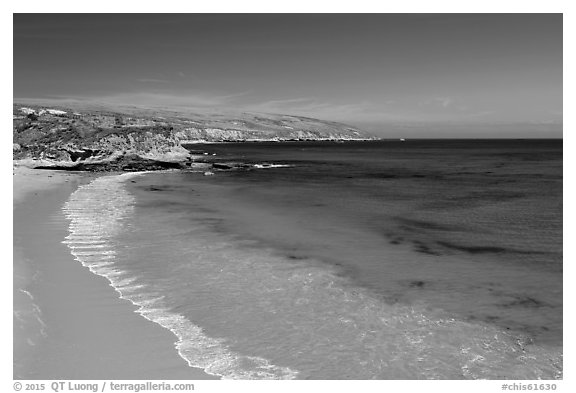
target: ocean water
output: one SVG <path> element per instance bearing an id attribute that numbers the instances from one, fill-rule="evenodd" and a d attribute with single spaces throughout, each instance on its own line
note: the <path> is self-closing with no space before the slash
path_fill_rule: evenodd
<path id="1" fill-rule="evenodd" d="M 248 169 L 215 172 L 215 176 L 203 176 L 202 172 L 184 171 L 106 175 L 78 188 L 63 208 L 70 221 L 70 235 L 64 240 L 77 260 L 93 272 L 108 278 L 119 295 L 139 306 L 140 315 L 174 332 L 175 349 L 189 365 L 228 379 L 562 379 L 562 141 L 541 140 L 476 140 L 468 141 L 422 140 L 342 143 L 314 142 L 223 144 L 195 146 L 210 153 L 215 161 L 251 164 Z"/>

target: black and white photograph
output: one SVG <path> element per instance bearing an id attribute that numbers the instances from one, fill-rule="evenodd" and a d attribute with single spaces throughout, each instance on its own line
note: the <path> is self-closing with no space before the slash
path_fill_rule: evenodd
<path id="1" fill-rule="evenodd" d="M 13 12 L 12 194 L 12 383 L 26 389 L 53 391 L 54 385 L 22 384 L 16 381 L 71 381 L 58 391 L 82 390 L 73 381 L 109 381 L 333 380 L 503 380 L 502 390 L 553 390 L 563 381 L 563 13 L 509 13 L 298 13 L 139 13 L 136 8 L 130 13 Z"/>

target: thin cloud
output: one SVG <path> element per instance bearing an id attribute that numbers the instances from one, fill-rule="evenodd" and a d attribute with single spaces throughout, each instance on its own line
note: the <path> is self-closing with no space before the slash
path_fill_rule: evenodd
<path id="1" fill-rule="evenodd" d="M 437 98 L 437 100 L 440 104 L 442 107 L 446 108 L 452 105 L 454 101 L 453 100 L 452 98 L 448 97 L 443 97 L 441 98 Z"/>
<path id="2" fill-rule="evenodd" d="M 480 117 L 486 117 L 492 115 L 496 113 L 495 111 L 485 110 L 486 111 L 481 111 L 473 113 L 468 114 L 468 116 L 473 118 Z"/>
<path id="3" fill-rule="evenodd" d="M 224 95 L 222 95 L 214 97 L 215 100 L 223 101 L 223 102 L 235 99 L 236 98 L 242 97 L 250 94 L 253 93 L 253 90 L 248 90 L 242 92 L 236 93 L 232 93 Z"/>
<path id="4" fill-rule="evenodd" d="M 435 97 L 427 99 L 418 103 L 419 106 L 426 106 L 437 107 L 446 108 L 453 107 L 455 103 L 456 102 L 454 98 L 446 96 L 437 96 L 439 97 Z"/>
<path id="5" fill-rule="evenodd" d="M 163 79 L 147 78 L 141 78 L 136 80 L 139 82 L 144 83 L 168 83 L 171 81 Z"/>
<path id="6" fill-rule="evenodd" d="M 342 121 L 352 119 L 377 119 L 388 118 L 389 114 L 385 113 L 380 108 L 374 109 L 372 105 L 368 102 L 361 102 L 341 104 L 336 104 L 329 102 L 322 101 L 308 97 L 295 98 L 276 100 L 270 100 L 259 103 L 248 105 L 244 108 L 249 111 L 272 113 L 280 113 L 313 117 L 320 119 Z"/>
<path id="7" fill-rule="evenodd" d="M 298 103 L 314 102 L 317 100 L 316 99 L 308 97 L 302 97 L 300 98 L 287 99 L 277 100 L 271 100 L 266 102 L 266 104 L 273 105 L 288 105 Z"/>
<path id="8" fill-rule="evenodd" d="M 222 101 L 214 97 L 200 93 L 176 95 L 163 93 L 136 92 L 132 93 L 124 93 L 105 96 L 94 97 L 92 98 L 102 102 L 113 104 L 122 104 L 161 107 L 173 106 L 178 107 L 199 106 L 197 107 L 217 106 L 222 105 Z"/>

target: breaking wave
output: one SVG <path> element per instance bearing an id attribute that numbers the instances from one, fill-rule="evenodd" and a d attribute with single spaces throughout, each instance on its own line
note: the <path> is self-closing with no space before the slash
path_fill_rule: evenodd
<path id="1" fill-rule="evenodd" d="M 139 277 L 119 268 L 116 263 L 117 254 L 115 237 L 125 228 L 125 222 L 133 213 L 135 200 L 124 188 L 124 182 L 143 173 L 128 173 L 126 174 L 100 177 L 88 184 L 81 186 L 70 197 L 63 207 L 64 215 L 70 220 L 69 229 L 70 233 L 63 242 L 67 245 L 75 259 L 95 274 L 106 278 L 123 299 L 127 299 L 138 307 L 137 312 L 145 318 L 173 332 L 178 339 L 175 346 L 181 357 L 192 367 L 202 368 L 207 373 L 227 379 L 294 379 L 298 373 L 288 368 L 274 365 L 264 358 L 240 354 L 229 349 L 223 339 L 206 336 L 201 327 L 195 325 L 185 317 L 173 311 L 165 304 L 163 295 L 156 292 L 140 281 Z"/>

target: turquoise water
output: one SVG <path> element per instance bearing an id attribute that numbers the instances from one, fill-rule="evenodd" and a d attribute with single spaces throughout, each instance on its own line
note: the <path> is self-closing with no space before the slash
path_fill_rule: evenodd
<path id="1" fill-rule="evenodd" d="M 140 306 L 140 314 L 175 333 L 175 349 L 188 364 L 224 378 L 259 379 L 548 379 L 562 378 L 562 142 L 546 141 L 422 141 L 406 144 L 383 142 L 341 144 L 317 143 L 204 145 L 220 162 L 271 163 L 286 166 L 221 172 L 209 177 L 192 171 L 104 176 L 74 192 L 64 209 L 71 222 L 67 243 L 78 260 L 97 274 L 107 276 L 121 296 Z"/>

